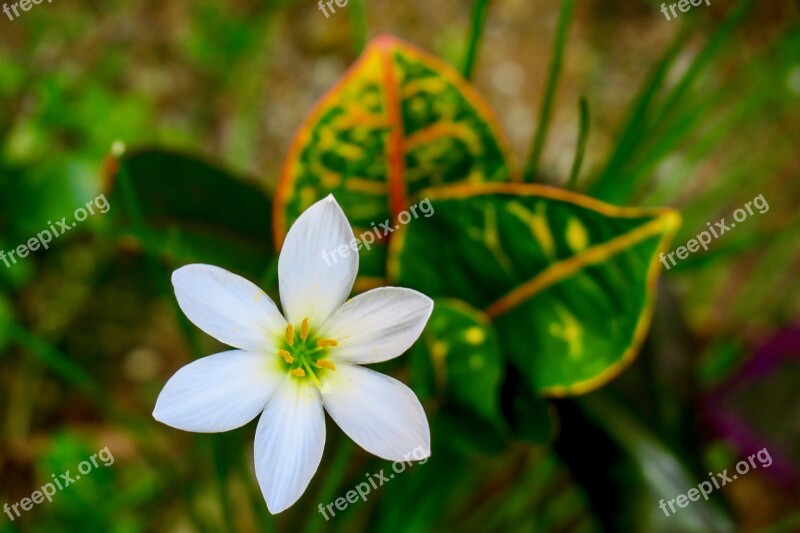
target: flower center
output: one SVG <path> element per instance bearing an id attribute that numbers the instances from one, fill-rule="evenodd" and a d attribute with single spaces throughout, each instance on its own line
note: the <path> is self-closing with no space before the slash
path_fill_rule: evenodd
<path id="1" fill-rule="evenodd" d="M 287 325 L 283 345 L 276 353 L 283 359 L 286 370 L 298 379 L 310 378 L 318 387 L 322 386 L 317 376 L 320 372 L 337 370 L 333 362 L 327 359 L 329 348 L 338 346 L 337 340 L 320 338 L 311 331 L 308 318 L 304 318 L 298 331 L 291 323 Z"/>

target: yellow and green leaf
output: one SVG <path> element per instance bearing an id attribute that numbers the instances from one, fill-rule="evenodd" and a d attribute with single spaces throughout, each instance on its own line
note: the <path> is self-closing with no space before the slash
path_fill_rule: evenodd
<path id="1" fill-rule="evenodd" d="M 442 299 L 435 302 L 434 309 L 420 342 L 416 343 L 411 355 L 415 386 L 415 390 L 442 398 L 496 425 L 502 425 L 499 401 L 504 365 L 496 333 L 488 317 L 483 313 L 458 300 Z"/>
<path id="2" fill-rule="evenodd" d="M 547 395 L 558 396 L 584 393 L 605 384 L 635 358 L 649 326 L 655 297 L 655 286 L 661 266 L 658 256 L 675 233 L 681 217 L 669 209 L 640 209 L 615 207 L 575 193 L 539 185 L 517 184 L 483 184 L 442 187 L 422 192 L 431 200 L 434 213 L 430 218 L 415 220 L 397 233 L 390 250 L 389 275 L 399 285 L 415 288 L 433 297 L 459 298 L 490 315 L 501 339 L 503 351 L 535 390 Z M 437 261 L 423 260 L 435 249 Z"/>
<path id="3" fill-rule="evenodd" d="M 276 245 L 280 247 L 287 230 L 298 216 L 315 201 L 332 192 L 353 225 L 356 236 L 387 220 L 395 227 L 397 214 L 409 207 L 407 198 L 428 187 L 460 182 L 477 183 L 516 180 L 517 175 L 510 162 L 506 143 L 494 115 L 479 95 L 454 69 L 438 59 L 392 37 L 381 37 L 371 43 L 358 61 L 318 104 L 302 125 L 294 140 L 283 169 L 275 196 L 274 231 Z M 385 275 L 386 246 L 392 235 L 387 235 L 361 254 L 360 274 L 376 282 Z"/>

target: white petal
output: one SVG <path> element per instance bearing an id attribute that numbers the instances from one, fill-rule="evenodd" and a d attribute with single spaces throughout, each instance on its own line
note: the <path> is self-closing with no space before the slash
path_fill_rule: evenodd
<path id="1" fill-rule="evenodd" d="M 410 289 L 390 287 L 371 290 L 352 299 L 336 311 L 320 329 L 320 336 L 337 340 L 339 346 L 331 350 L 331 359 L 337 362 L 364 364 L 386 361 L 403 353 L 418 339 L 430 316 L 433 308 L 433 301 L 425 295 Z"/>
<path id="2" fill-rule="evenodd" d="M 275 345 L 273 338 L 283 336 L 286 326 L 286 322 L 273 301 L 260 289 L 248 280 L 215 266 L 196 264 L 182 267 L 173 273 L 172 280 L 179 305 L 190 321 L 211 336 L 228 345 L 248 351 L 274 351 Z"/>
<path id="3" fill-rule="evenodd" d="M 322 400 L 327 411 L 344 432 L 364 449 L 377 456 L 391 461 L 423 459 L 430 456 L 430 430 L 424 410 L 412 390 L 398 380 L 363 367 L 348 365 L 338 365 L 336 371 L 325 372 Z"/>
<path id="4" fill-rule="evenodd" d="M 228 431 L 245 425 L 263 411 L 270 397 L 287 374 L 279 370 L 278 357 L 235 350 L 204 357 L 181 368 L 169 379 L 159 395 L 153 413 L 154 418 L 163 423 L 182 430 L 197 432 L 219 432 Z"/>
<path id="5" fill-rule="evenodd" d="M 351 228 L 341 208 L 330 194 L 304 211 L 289 230 L 281 251 L 278 264 L 280 295 L 284 313 L 289 321 L 297 325 L 305 318 L 309 318 L 312 326 L 318 326 L 345 302 L 352 288 L 358 268 L 358 252 L 348 248 L 355 238 Z M 344 253 L 339 253 L 342 246 L 348 247 Z"/>
<path id="6" fill-rule="evenodd" d="M 295 503 L 304 492 L 320 463 L 325 443 L 325 429 L 324 414 L 317 387 L 307 383 L 302 383 L 291 377 L 284 382 L 268 404 L 258 424 L 255 441 L 255 455 L 256 475 L 268 508 L 273 515 L 281 512 Z"/>

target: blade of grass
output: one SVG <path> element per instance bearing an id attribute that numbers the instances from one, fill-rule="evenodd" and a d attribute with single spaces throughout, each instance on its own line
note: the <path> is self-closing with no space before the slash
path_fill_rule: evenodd
<path id="1" fill-rule="evenodd" d="M 565 46 L 574 6 L 575 0 L 564 0 L 561 5 L 548 74 L 539 114 L 539 125 L 533 140 L 531 150 L 524 173 L 524 181 L 533 182 L 537 176 L 540 158 L 544 147 L 552 114 L 552 109 L 562 65 Z"/>
<path id="2" fill-rule="evenodd" d="M 656 116 L 650 124 L 651 133 L 657 131 L 656 135 L 645 133 L 641 138 L 652 140 L 647 149 L 633 157 L 629 158 L 627 164 L 634 169 L 630 174 L 625 174 L 633 185 L 630 191 L 631 196 L 636 193 L 636 184 L 664 157 L 674 149 L 686 135 L 687 131 L 693 131 L 696 125 L 702 121 L 706 121 L 709 114 L 720 108 L 720 104 L 730 92 L 727 86 L 720 89 L 717 93 L 701 99 L 693 106 L 683 106 L 684 101 L 688 98 L 687 91 L 706 66 L 718 53 L 722 45 L 752 5 L 752 0 L 745 0 L 735 6 L 734 11 L 730 14 L 697 56 L 684 76 L 669 95 Z M 748 113 L 753 111 L 761 101 L 766 99 L 766 91 L 756 92 L 756 98 L 746 99 L 735 106 L 735 110 L 728 113 L 724 121 L 727 125 L 716 129 L 716 135 L 708 136 L 716 141 L 704 144 L 710 147 L 715 146 L 731 133 L 735 124 L 746 117 Z M 682 107 L 688 107 L 682 115 L 677 111 Z"/>
<path id="3" fill-rule="evenodd" d="M 353 44 L 356 55 L 360 55 L 367 43 L 368 25 L 367 21 L 366 8 L 363 0 L 350 0 L 351 29 L 353 38 Z"/>
<path id="4" fill-rule="evenodd" d="M 463 76 L 468 80 L 472 78 L 474 67 L 477 57 L 477 53 L 482 37 L 489 0 L 475 0 L 473 3 L 471 17 L 469 34 L 465 59 L 462 69 Z"/>
<path id="5" fill-rule="evenodd" d="M 653 75 L 643 90 L 624 128 L 616 148 L 601 174 L 595 181 L 590 190 L 591 195 L 603 200 L 618 203 L 627 203 L 638 187 L 637 182 L 645 173 L 628 174 L 623 167 L 636 168 L 631 163 L 633 159 L 632 154 L 647 140 L 653 141 L 657 131 L 675 110 L 698 77 L 719 53 L 736 28 L 754 4 L 754 0 L 741 0 L 713 33 L 674 88 L 666 96 L 662 103 L 655 105 L 655 98 L 677 54 L 681 50 L 691 24 L 683 27 L 665 56 L 657 65 Z M 647 117 L 653 112 L 652 118 Z"/>
<path id="6" fill-rule="evenodd" d="M 735 5 L 731 11 L 694 59 L 689 68 L 675 87 L 669 94 L 652 123 L 657 125 L 679 103 L 693 83 L 704 70 L 707 65 L 715 58 L 725 43 L 755 3 L 755 0 L 742 0 Z"/>
<path id="7" fill-rule="evenodd" d="M 688 131 L 693 131 L 702 118 L 706 123 L 711 119 L 700 111 L 696 114 L 686 114 L 666 131 L 632 157 L 629 164 L 632 170 L 624 174 L 629 177 L 632 187 L 630 193 L 632 198 L 638 197 L 646 184 L 640 181 L 651 172 L 664 158 L 670 154 L 686 140 Z M 693 140 L 690 147 L 684 152 L 688 160 L 699 160 L 703 158 L 724 140 L 736 132 L 736 127 L 745 122 L 748 117 L 759 108 L 760 98 L 743 100 L 721 117 L 719 123 L 710 127 L 706 133 L 701 134 Z M 683 181 L 675 179 L 667 183 L 655 187 L 663 193 L 666 188 L 674 191 L 680 187 Z M 652 197 L 652 192 L 647 194 Z"/>
<path id="8" fill-rule="evenodd" d="M 579 125 L 578 140 L 574 159 L 567 186 L 571 190 L 576 190 L 577 186 L 577 179 L 581 169 L 586 149 L 590 124 L 590 119 L 588 101 L 585 96 L 581 96 L 579 103 Z"/>
<path id="9" fill-rule="evenodd" d="M 774 80 L 784 78 L 800 57 L 800 40 L 797 24 L 778 37 L 760 54 L 743 67 L 734 79 L 729 80 L 715 92 L 688 104 L 682 110 L 674 112 L 666 121 L 659 139 L 645 148 L 646 153 L 630 162 L 631 167 L 645 173 L 653 166 L 647 164 L 655 160 L 656 164 L 685 137 L 684 130 L 690 128 L 702 118 L 705 125 L 714 121 L 706 116 L 703 110 L 727 107 L 705 135 L 691 141 L 687 160 L 705 158 L 710 151 L 744 126 L 753 126 L 753 118 L 763 120 L 763 111 L 775 102 L 780 102 L 784 94 L 782 86 L 774 84 Z M 680 192 L 682 180 L 677 178 L 657 186 L 645 197 L 651 205 L 667 203 Z M 730 85 L 747 87 L 744 93 L 737 93 L 730 90 Z M 718 179 L 714 185 L 721 185 Z"/>
<path id="10" fill-rule="evenodd" d="M 595 179 L 589 188 L 590 195 L 609 201 L 614 200 L 619 183 L 616 179 L 621 166 L 625 163 L 631 152 L 635 150 L 641 140 L 645 125 L 647 115 L 658 92 L 661 88 L 672 65 L 683 46 L 690 26 L 686 25 L 680 31 L 657 63 L 635 100 L 620 131 L 617 143 L 603 170 Z"/>

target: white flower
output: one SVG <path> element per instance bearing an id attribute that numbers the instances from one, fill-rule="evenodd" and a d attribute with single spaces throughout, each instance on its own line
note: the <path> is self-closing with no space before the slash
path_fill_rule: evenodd
<path id="1" fill-rule="evenodd" d="M 346 217 L 331 195 L 307 209 L 289 230 L 278 261 L 280 299 L 285 315 L 281 314 L 272 300 L 254 284 L 221 268 L 205 265 L 187 265 L 174 272 L 172 279 L 180 308 L 198 328 L 237 349 L 209 356 L 184 366 L 168 381 L 158 398 L 153 414 L 156 419 L 178 429 L 197 432 L 223 432 L 243 426 L 261 414 L 255 437 L 255 464 L 257 478 L 271 514 L 287 509 L 302 495 L 321 462 L 325 439 L 324 408 L 343 431 L 365 450 L 387 460 L 419 460 L 430 456 L 430 431 L 423 408 L 413 392 L 399 381 L 358 365 L 387 361 L 405 352 L 421 334 L 434 305 L 430 298 L 410 289 L 390 287 L 374 289 L 347 301 L 358 269 L 358 253 L 339 254 L 335 263 L 324 260 L 321 253 L 352 243 L 354 236 Z"/>

